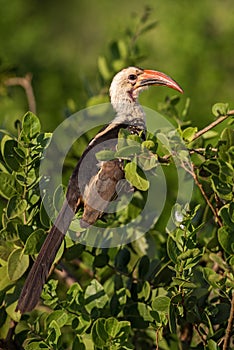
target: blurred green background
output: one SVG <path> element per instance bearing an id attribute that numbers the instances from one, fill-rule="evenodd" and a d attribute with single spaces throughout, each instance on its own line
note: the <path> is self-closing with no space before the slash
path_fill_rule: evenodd
<path id="1" fill-rule="evenodd" d="M 182 0 L 145 1 L 77 0 L 60 1 L 18 0 L 0 0 L 0 76 L 1 80 L 0 99 L 0 128 L 12 129 L 16 118 L 21 118 L 27 109 L 27 102 L 23 89 L 16 86 L 5 89 L 3 82 L 8 75 L 23 76 L 29 72 L 33 74 L 33 84 L 37 105 L 37 113 L 42 123 L 43 130 L 51 131 L 64 119 L 71 109 L 75 111 L 85 107 L 87 100 L 101 90 L 100 78 L 97 67 L 98 57 L 108 55 L 108 47 L 113 40 L 125 39 L 127 27 L 133 31 L 137 30 L 137 21 L 144 11 L 146 5 L 151 8 L 150 21 L 157 21 L 156 27 L 140 36 L 138 40 L 140 51 L 145 57 L 137 63 L 140 67 L 160 70 L 172 76 L 183 88 L 185 92 L 181 102 L 182 105 L 187 97 L 191 98 L 189 117 L 195 126 L 201 127 L 212 121 L 211 106 L 217 102 L 228 102 L 233 109 L 234 62 L 233 58 L 234 48 L 234 0 L 206 0 L 194 2 Z M 175 93 L 164 88 L 152 88 L 141 96 L 141 103 L 156 110 L 160 101 L 164 100 L 165 96 Z"/>

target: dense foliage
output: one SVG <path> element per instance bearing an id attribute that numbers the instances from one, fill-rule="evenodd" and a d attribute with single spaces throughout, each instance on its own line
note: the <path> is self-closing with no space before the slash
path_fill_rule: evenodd
<path id="1" fill-rule="evenodd" d="M 105 249 L 89 247 L 75 243 L 68 236 L 65 240 L 66 247 L 61 266 L 65 269 L 63 273 L 56 269 L 55 273 L 60 281 L 51 278 L 45 286 L 42 296 L 44 306 L 21 318 L 15 311 L 17 299 L 24 279 L 23 275 L 30 265 L 29 255 L 35 256 L 39 250 L 50 222 L 41 202 L 38 172 L 42 151 L 47 144 L 50 135 L 41 133 L 39 120 L 33 115 L 29 113 L 24 116 L 22 124 L 16 123 L 19 134 L 15 137 L 2 130 L 1 151 L 0 193 L 2 198 L 2 222 L 0 254 L 1 262 L 0 272 L 1 280 L 1 338 L 6 338 L 11 334 L 14 343 L 23 345 L 25 349 L 47 348 L 52 349 L 77 348 L 116 349 L 140 349 L 149 348 L 169 349 L 181 347 L 187 350 L 189 346 L 194 349 L 221 349 L 225 339 L 229 339 L 226 329 L 232 332 L 230 322 L 233 305 L 232 290 L 234 285 L 233 274 L 234 253 L 233 242 L 233 153 L 234 145 L 233 129 L 226 127 L 219 139 L 217 145 L 194 148 L 197 135 L 194 128 L 189 127 L 180 132 L 189 140 L 189 151 L 194 154 L 193 169 L 189 169 L 207 202 L 202 205 L 194 201 L 191 206 L 182 207 L 176 202 L 171 214 L 176 227 L 172 230 L 157 231 L 157 222 L 144 237 L 123 247 Z M 133 217 L 141 206 L 142 195 L 149 187 L 147 181 L 137 168 L 136 163 L 146 171 L 150 171 L 156 167 L 162 156 L 156 158 L 153 153 L 158 147 L 157 137 L 148 136 L 146 141 L 137 147 L 135 138 L 132 146 L 132 135 L 120 135 L 120 147 L 114 156 L 108 151 L 98 155 L 101 160 L 118 156 L 128 160 L 125 167 L 127 179 L 140 191 L 135 193 L 135 198 L 127 208 L 127 217 Z M 123 224 L 126 211 L 109 221 Z M 181 154 L 181 166 L 187 166 L 187 159 Z M 12 319 L 15 323 L 13 334 L 9 332 L 12 324 Z M 57 260 L 63 255 L 64 247 L 58 253 Z M 223 108 L 228 113 L 222 104 L 218 109 Z"/>
<path id="2" fill-rule="evenodd" d="M 155 178 L 156 169 L 162 167 L 169 190 L 162 214 L 145 235 L 134 241 L 120 247 L 98 248 L 82 245 L 72 240 L 72 235 L 66 235 L 64 242 L 56 257 L 57 265 L 44 288 L 40 305 L 32 312 L 21 316 L 15 310 L 20 291 L 31 266 L 51 225 L 51 221 L 47 214 L 41 197 L 39 185 L 42 180 L 39 175 L 40 162 L 44 151 L 50 143 L 51 134 L 42 132 L 39 119 L 29 112 L 15 122 L 15 131 L 1 130 L 0 181 L 1 210 L 2 215 L 0 245 L 0 330 L 1 348 L 24 349 L 159 349 L 163 350 L 192 349 L 227 350 L 233 347 L 234 289 L 234 210 L 233 195 L 234 151 L 233 112 L 226 103 L 218 103 L 212 108 L 214 122 L 207 125 L 206 129 L 198 131 L 198 127 L 189 121 L 189 100 L 182 104 L 177 96 L 168 97 L 159 104 L 159 109 L 175 127 L 176 133 L 157 130 L 155 134 L 147 133 L 146 142 L 121 130 L 117 152 L 103 152 L 97 155 L 102 160 L 118 157 L 125 160 L 126 177 L 136 189 L 130 204 L 124 209 L 114 214 L 107 215 L 97 223 L 101 227 L 116 227 L 130 221 L 138 215 L 145 203 L 147 195 Z M 98 68 L 102 93 L 92 96 L 86 104 L 90 106 L 107 100 L 106 89 L 113 74 L 123 67 L 137 62 L 142 53 L 135 41 L 132 47 L 128 45 L 133 33 L 129 33 L 125 40 L 117 40 L 110 45 L 108 55 L 99 57 Z M 181 204 L 176 198 L 178 168 L 183 169 L 189 179 L 193 179 L 195 186 L 190 203 Z M 64 164 L 64 182 L 66 186 L 68 177 L 83 149 L 73 147 Z M 143 15 L 139 35 L 151 29 L 156 23 L 148 23 Z M 56 206 L 61 190 L 60 186 L 51 199 L 51 206 Z M 177 147 L 178 136 L 183 140 L 187 152 Z M 84 145 L 93 132 L 79 139 L 79 145 Z M 225 126 L 220 134 L 213 129 L 221 124 Z M 173 225 L 167 225 L 170 218 Z"/>

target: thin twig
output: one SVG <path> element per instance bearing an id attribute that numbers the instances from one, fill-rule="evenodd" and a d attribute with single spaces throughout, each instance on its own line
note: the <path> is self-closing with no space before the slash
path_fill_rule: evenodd
<path id="1" fill-rule="evenodd" d="M 230 110 L 225 116 L 221 116 L 216 120 L 201 130 L 197 132 L 194 136 L 192 140 L 193 141 L 195 140 L 204 134 L 208 131 L 215 127 L 215 126 L 219 124 L 228 118 L 229 116 L 234 115 L 234 110 Z"/>
<path id="2" fill-rule="evenodd" d="M 196 324 L 195 323 L 194 327 L 198 334 L 204 346 L 208 345 L 207 344 L 207 340 L 204 336 L 199 329 L 198 325 Z"/>
<path id="3" fill-rule="evenodd" d="M 228 323 L 225 334 L 224 341 L 223 350 L 228 350 L 231 337 L 232 330 L 234 317 L 234 291 L 232 295 L 231 308 L 230 313 L 228 321 Z"/>
<path id="4" fill-rule="evenodd" d="M 181 167 L 185 169 L 193 178 L 201 193 L 207 203 L 214 215 L 220 227 L 222 227 L 222 223 L 216 211 L 206 194 L 203 188 L 201 183 L 199 181 L 196 174 L 194 165 L 192 164 L 190 164 L 190 168 L 186 167 L 185 163 L 183 161 L 181 164 Z"/>
<path id="5" fill-rule="evenodd" d="M 192 154 L 196 153 L 202 155 L 203 155 L 206 150 L 206 148 L 197 148 L 189 150 L 189 153 Z M 210 150 L 210 151 L 215 152 L 219 151 L 217 150 L 219 149 L 211 147 Z"/>
<path id="6" fill-rule="evenodd" d="M 35 98 L 34 93 L 31 82 L 32 82 L 32 75 L 29 73 L 24 76 L 26 77 L 13 77 L 9 78 L 4 82 L 6 86 L 14 86 L 18 85 L 22 87 L 25 91 L 26 96 L 27 98 L 29 110 L 35 114 L 36 114 L 36 102 Z"/>
<path id="7" fill-rule="evenodd" d="M 159 329 L 157 329 L 156 332 L 156 350 L 159 350 Z"/>
<path id="8" fill-rule="evenodd" d="M 193 165 L 192 164 L 193 170 L 192 174 L 190 171 L 190 175 L 191 173 L 193 177 L 195 182 L 199 189 L 206 202 L 210 208 L 216 219 L 220 227 L 222 227 L 222 223 L 216 211 L 206 194 L 203 188 L 201 183 L 200 183 L 198 179 Z"/>

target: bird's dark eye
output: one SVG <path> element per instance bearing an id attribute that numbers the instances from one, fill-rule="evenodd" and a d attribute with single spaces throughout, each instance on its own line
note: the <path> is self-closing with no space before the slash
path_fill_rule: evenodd
<path id="1" fill-rule="evenodd" d="M 130 81 L 134 81 L 137 80 L 137 75 L 133 74 L 130 74 L 128 77 L 128 78 Z"/>

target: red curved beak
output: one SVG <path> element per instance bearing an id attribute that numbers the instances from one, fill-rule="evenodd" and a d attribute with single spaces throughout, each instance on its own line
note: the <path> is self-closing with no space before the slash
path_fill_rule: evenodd
<path id="1" fill-rule="evenodd" d="M 165 74 L 161 72 L 152 70 L 144 70 L 142 74 L 139 76 L 137 86 L 136 87 L 155 85 L 159 85 L 166 86 L 170 88 L 174 89 L 180 92 L 181 93 L 183 93 L 183 91 L 181 87 L 171 78 Z"/>

